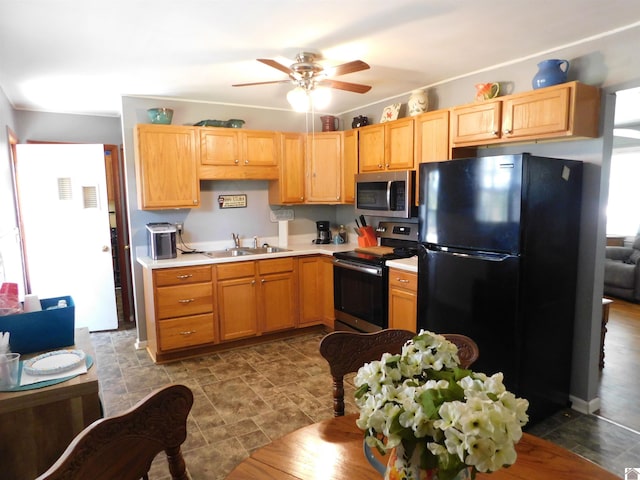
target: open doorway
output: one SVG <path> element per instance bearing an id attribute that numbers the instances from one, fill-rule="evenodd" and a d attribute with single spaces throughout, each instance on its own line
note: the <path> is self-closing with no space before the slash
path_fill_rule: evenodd
<path id="1" fill-rule="evenodd" d="M 607 327 L 604 342 L 604 366 L 600 371 L 600 383 L 598 395 L 602 407 L 595 413 L 607 419 L 640 433 L 640 411 L 635 400 L 640 396 L 640 382 L 632 373 L 640 362 L 640 304 L 623 299 L 607 296 L 614 302 L 609 306 Z M 609 181 L 609 196 L 607 204 L 607 245 L 611 247 L 630 246 L 638 232 L 640 227 L 640 191 L 636 180 L 640 171 L 640 86 L 616 92 L 613 145 Z"/>

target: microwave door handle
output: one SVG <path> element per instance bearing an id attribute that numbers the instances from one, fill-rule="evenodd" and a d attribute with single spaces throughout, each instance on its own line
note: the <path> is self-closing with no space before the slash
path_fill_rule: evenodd
<path id="1" fill-rule="evenodd" d="M 386 200 L 386 204 L 388 208 L 391 208 L 391 194 L 393 181 L 388 181 L 387 183 L 386 196 L 387 196 Z"/>

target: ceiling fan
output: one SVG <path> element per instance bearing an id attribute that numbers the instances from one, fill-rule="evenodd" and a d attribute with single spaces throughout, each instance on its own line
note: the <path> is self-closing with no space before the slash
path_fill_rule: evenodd
<path id="1" fill-rule="evenodd" d="M 340 81 L 328 77 L 338 76 L 365 70 L 371 68 L 368 64 L 360 60 L 352 61 L 327 69 L 316 61 L 319 55 L 309 52 L 300 52 L 296 57 L 296 61 L 289 68 L 271 59 L 256 59 L 260 62 L 272 67 L 285 73 L 290 77 L 286 80 L 280 80 L 239 84 L 231 85 L 235 87 L 283 83 L 290 82 L 308 92 L 312 91 L 317 87 L 325 87 L 337 89 L 363 94 L 370 90 L 371 86 Z"/>

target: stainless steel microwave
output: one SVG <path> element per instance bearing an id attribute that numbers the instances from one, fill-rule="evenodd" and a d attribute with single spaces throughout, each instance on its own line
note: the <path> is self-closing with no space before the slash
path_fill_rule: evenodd
<path id="1" fill-rule="evenodd" d="M 409 170 L 393 171 L 355 174 L 355 180 L 356 196 L 355 200 L 356 214 L 387 217 L 410 218 L 416 216 L 417 210 L 414 204 L 415 184 L 415 171 Z"/>

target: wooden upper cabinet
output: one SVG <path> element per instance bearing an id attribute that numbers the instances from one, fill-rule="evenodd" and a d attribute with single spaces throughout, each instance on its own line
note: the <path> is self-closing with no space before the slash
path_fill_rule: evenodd
<path id="1" fill-rule="evenodd" d="M 408 117 L 391 122 L 385 123 L 385 138 L 384 142 L 385 148 L 385 170 L 411 170 L 415 168 L 414 157 L 414 121 L 413 117 Z"/>
<path id="2" fill-rule="evenodd" d="M 204 127 L 200 129 L 200 179 L 278 179 L 278 160 L 279 156 L 278 133 L 274 131 L 245 130 L 229 128 Z"/>
<path id="3" fill-rule="evenodd" d="M 413 117 L 407 117 L 395 121 L 359 128 L 358 153 L 359 173 L 389 170 L 410 170 L 415 168 L 414 159 L 414 130 Z"/>
<path id="4" fill-rule="evenodd" d="M 460 144 L 483 144 L 500 138 L 501 112 L 502 102 L 499 100 L 490 100 L 452 108 L 450 120 L 450 133 L 452 146 L 456 146 Z"/>
<path id="5" fill-rule="evenodd" d="M 547 139 L 576 138 L 593 138 L 598 136 L 600 100 L 600 89 L 577 82 L 570 82 L 562 84 L 498 98 L 493 100 L 451 108 L 451 147 L 504 143 L 515 141 L 537 141 Z"/>
<path id="6" fill-rule="evenodd" d="M 200 191 L 197 171 L 198 167 L 199 149 L 198 135 L 196 127 L 140 124 L 134 130 L 136 176 L 138 196 L 138 208 L 144 210 L 182 208 L 191 208 L 200 206 Z"/>
<path id="7" fill-rule="evenodd" d="M 278 180 L 269 182 L 269 203 L 273 205 L 303 203 L 305 199 L 305 134 L 299 133 L 280 133 L 280 148 L 281 154 Z"/>
<path id="8" fill-rule="evenodd" d="M 427 112 L 414 117 L 414 134 L 415 156 L 416 168 L 420 163 L 446 160 L 450 158 L 449 149 L 449 110 L 436 110 L 438 111 Z"/>
<path id="9" fill-rule="evenodd" d="M 306 162 L 306 201 L 312 203 L 322 203 L 333 204 L 342 203 L 341 195 L 342 173 L 342 144 L 343 132 L 323 132 L 307 135 Z"/>
<path id="10" fill-rule="evenodd" d="M 360 128 L 358 142 L 359 147 L 358 158 L 359 166 L 358 168 L 360 173 L 384 170 L 385 166 L 385 131 L 384 124 L 377 124 Z"/>

